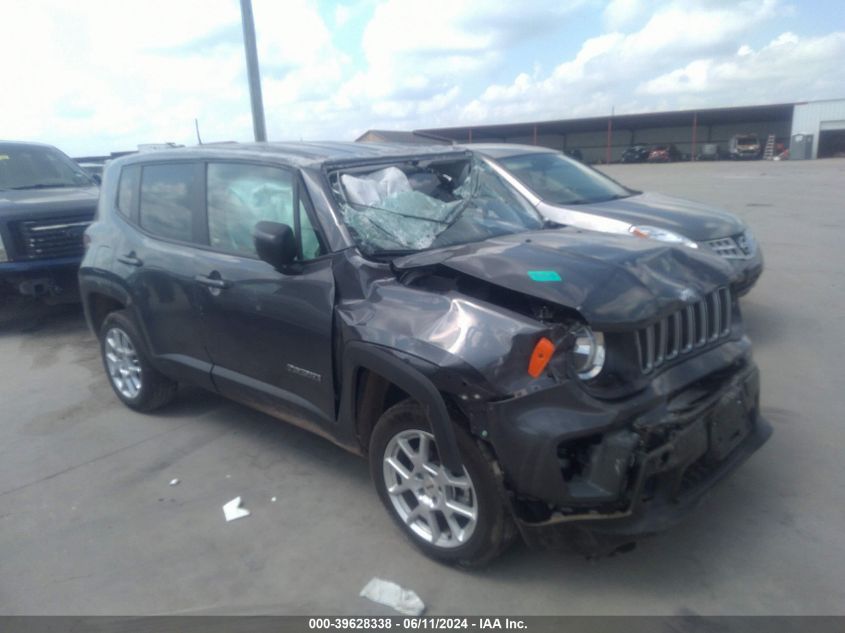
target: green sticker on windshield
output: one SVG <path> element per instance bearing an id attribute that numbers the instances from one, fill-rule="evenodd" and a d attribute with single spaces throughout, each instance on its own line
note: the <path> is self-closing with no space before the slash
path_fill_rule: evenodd
<path id="1" fill-rule="evenodd" d="M 557 282 L 562 281 L 561 276 L 555 271 L 542 270 L 540 271 L 528 271 L 528 275 L 533 281 L 540 282 Z"/>

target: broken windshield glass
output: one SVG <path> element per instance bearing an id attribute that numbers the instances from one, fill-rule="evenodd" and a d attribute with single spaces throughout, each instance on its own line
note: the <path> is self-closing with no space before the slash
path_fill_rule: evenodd
<path id="1" fill-rule="evenodd" d="M 542 229 L 542 221 L 530 204 L 513 191 L 485 164 L 474 160 L 444 161 L 423 166 L 412 162 L 377 167 L 369 171 L 354 170 L 333 174 L 334 189 L 340 203 L 344 221 L 362 251 L 368 255 L 384 251 L 416 251 L 478 241 L 499 235 Z"/>

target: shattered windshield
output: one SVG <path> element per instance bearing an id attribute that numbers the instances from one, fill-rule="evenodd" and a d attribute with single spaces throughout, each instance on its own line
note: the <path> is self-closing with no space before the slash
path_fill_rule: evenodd
<path id="1" fill-rule="evenodd" d="M 483 162 L 464 157 L 459 160 L 411 161 L 361 169 L 342 170 L 331 174 L 333 189 L 341 208 L 343 219 L 360 249 L 366 254 L 392 252 L 405 253 L 475 242 L 501 235 L 523 232 L 543 228 L 542 220 L 530 204 L 512 190 Z"/>
<path id="2" fill-rule="evenodd" d="M 630 196 L 632 192 L 591 168 L 577 161 L 570 159 L 559 153 L 534 153 L 497 159 L 502 165 L 543 200 L 555 204 L 579 204 L 600 202 Z"/>

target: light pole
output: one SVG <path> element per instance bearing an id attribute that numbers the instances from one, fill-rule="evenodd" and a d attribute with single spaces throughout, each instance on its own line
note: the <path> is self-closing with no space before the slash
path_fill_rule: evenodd
<path id="1" fill-rule="evenodd" d="M 246 57 L 255 142 L 266 142 L 267 138 L 259 69 L 254 22 L 251 0 L 240 0 L 244 45 Z"/>

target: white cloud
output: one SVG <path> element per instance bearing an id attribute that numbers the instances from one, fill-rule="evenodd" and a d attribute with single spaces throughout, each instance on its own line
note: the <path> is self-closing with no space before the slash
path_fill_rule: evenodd
<path id="1" fill-rule="evenodd" d="M 605 8 L 603 12 L 603 17 L 605 22 L 609 29 L 616 30 L 629 25 L 630 23 L 639 18 L 648 11 L 649 7 L 644 0 L 611 0 Z"/>
<path id="2" fill-rule="evenodd" d="M 766 102 L 808 98 L 838 96 L 833 85 L 842 72 L 836 59 L 837 50 L 835 33 L 825 45 L 817 37 L 800 44 L 793 33 L 783 33 L 758 53 L 739 41 L 783 10 L 776 0 L 721 4 L 711 2 L 669 2 L 654 12 L 639 29 L 628 33 L 614 32 L 587 39 L 573 58 L 558 65 L 545 76 L 519 74 L 511 83 L 490 85 L 480 96 L 466 104 L 456 119 L 464 124 L 480 120 L 494 122 L 608 114 L 613 108 L 617 113 L 663 109 L 691 105 L 727 105 L 755 100 Z M 809 65 L 832 80 L 812 79 L 800 65 Z M 720 89 L 734 75 L 743 77 L 733 91 Z M 780 84 L 765 81 L 764 77 L 777 77 Z M 785 81 L 791 87 L 790 92 L 779 89 Z"/>
<path id="3" fill-rule="evenodd" d="M 732 57 L 698 60 L 642 83 L 638 89 L 639 93 L 655 96 L 677 96 L 685 105 L 700 102 L 700 95 L 706 95 L 709 100 L 749 103 L 764 101 L 784 101 L 842 96 L 841 90 L 845 83 L 845 68 L 841 63 L 845 56 L 845 31 L 819 37 L 800 38 L 786 31 L 758 51 L 745 47 Z"/>
<path id="4" fill-rule="evenodd" d="M 351 10 L 348 6 L 344 5 L 338 5 L 335 7 L 334 18 L 334 23 L 336 27 L 341 27 L 347 24 L 352 14 Z"/>

